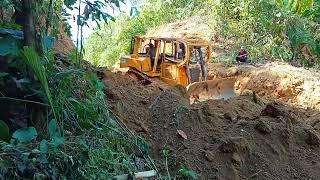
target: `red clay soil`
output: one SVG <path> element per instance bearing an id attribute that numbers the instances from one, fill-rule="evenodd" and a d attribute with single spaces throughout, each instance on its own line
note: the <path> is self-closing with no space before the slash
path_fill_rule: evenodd
<path id="1" fill-rule="evenodd" d="M 279 102 L 268 101 L 252 94 L 237 97 L 227 100 L 212 100 L 190 105 L 189 100 L 184 88 L 178 86 L 163 90 L 155 85 L 144 86 L 120 73 L 112 73 L 107 70 L 104 74 L 107 99 L 114 112 L 119 116 L 130 129 L 138 135 L 142 135 L 150 145 L 151 155 L 160 165 L 162 161 L 161 151 L 165 148 L 169 149 L 169 169 L 174 173 L 180 166 L 185 166 L 195 171 L 200 179 L 320 179 L 320 117 L 319 113 L 304 110 L 284 105 Z M 177 131 L 182 130 L 186 135 L 186 140 Z M 160 169 L 165 168 L 161 165 Z"/>

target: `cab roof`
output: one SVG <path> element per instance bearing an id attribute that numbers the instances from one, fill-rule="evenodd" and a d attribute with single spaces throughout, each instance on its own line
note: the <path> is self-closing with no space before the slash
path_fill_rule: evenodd
<path id="1" fill-rule="evenodd" d="M 181 38 L 173 38 L 152 36 L 135 36 L 135 38 L 142 39 L 156 40 L 167 41 L 171 42 L 175 41 L 188 44 L 189 45 L 197 44 L 204 45 L 210 45 L 210 44 L 209 40 L 196 36 L 185 36 Z"/>

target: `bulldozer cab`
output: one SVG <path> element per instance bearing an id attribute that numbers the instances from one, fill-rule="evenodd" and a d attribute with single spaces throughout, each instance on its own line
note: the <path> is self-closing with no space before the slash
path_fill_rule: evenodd
<path id="1" fill-rule="evenodd" d="M 156 38 L 148 37 L 136 36 L 133 41 L 130 55 L 124 56 L 121 57 L 120 62 L 120 67 L 123 67 L 121 68 L 127 67 L 138 71 L 151 77 L 155 77 L 160 76 L 159 70 L 158 68 L 158 71 L 156 67 L 162 63 L 159 63 L 155 65 L 155 59 L 159 59 L 160 58 L 159 53 L 160 53 L 159 49 L 160 45 L 160 39 Z"/>
<path id="2" fill-rule="evenodd" d="M 195 37 L 197 38 L 166 39 L 164 38 L 163 62 L 161 72 L 161 79 L 166 82 L 170 84 L 179 84 L 185 86 L 185 87 L 194 82 L 205 81 L 207 74 L 206 63 L 210 59 L 211 49 L 210 43 L 206 40 Z"/>
<path id="3" fill-rule="evenodd" d="M 206 40 L 199 38 L 165 38 L 141 36 L 135 36 L 133 43 L 133 47 L 130 55 L 121 57 L 120 67 L 128 67 L 149 77 L 157 77 L 168 84 L 174 85 L 179 84 L 185 86 L 185 87 L 192 83 L 206 80 L 206 69 L 205 64 L 210 58 L 210 43 Z"/>

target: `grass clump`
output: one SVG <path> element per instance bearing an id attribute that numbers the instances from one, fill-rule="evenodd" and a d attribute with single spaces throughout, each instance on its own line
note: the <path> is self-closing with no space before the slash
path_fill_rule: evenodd
<path id="1" fill-rule="evenodd" d="M 25 72 L 24 76 L 30 79 L 28 86 L 32 88 L 35 96 L 41 101 L 41 107 L 24 105 L 26 114 L 27 126 L 14 132 L 11 128 L 10 133 L 12 136 L 11 141 L 1 141 L 0 152 L 1 167 L 0 168 L 0 178 L 8 179 L 14 179 L 15 177 L 24 178 L 75 179 L 109 179 L 116 175 L 123 174 L 129 174 L 137 170 L 131 157 L 136 156 L 138 151 L 143 161 L 146 165 L 143 170 L 148 170 L 154 167 L 151 160 L 148 157 L 145 143 L 130 133 L 123 124 L 119 123 L 118 119 L 113 115 L 105 100 L 104 88 L 104 84 L 98 77 L 94 68 L 84 69 L 64 60 L 60 60 L 56 59 L 47 52 L 40 56 L 33 49 L 25 47 L 22 51 L 22 56 L 25 60 L 26 66 L 21 66 L 21 72 Z M 17 104 L 25 104 L 25 100 L 20 100 Z M 31 70 L 23 71 L 26 68 Z M 4 123 L 8 124 L 8 120 Z"/>

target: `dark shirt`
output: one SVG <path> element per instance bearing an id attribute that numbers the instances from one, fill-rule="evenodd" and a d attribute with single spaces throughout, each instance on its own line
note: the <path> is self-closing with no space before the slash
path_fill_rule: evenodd
<path id="1" fill-rule="evenodd" d="M 247 61 L 247 57 L 248 55 L 247 51 L 242 49 L 243 50 L 240 50 L 236 58 L 236 61 L 239 62 L 239 61 L 242 62 L 246 62 Z"/>
<path id="2" fill-rule="evenodd" d="M 247 56 L 247 51 L 245 50 L 240 50 L 238 54 L 239 57 Z"/>

